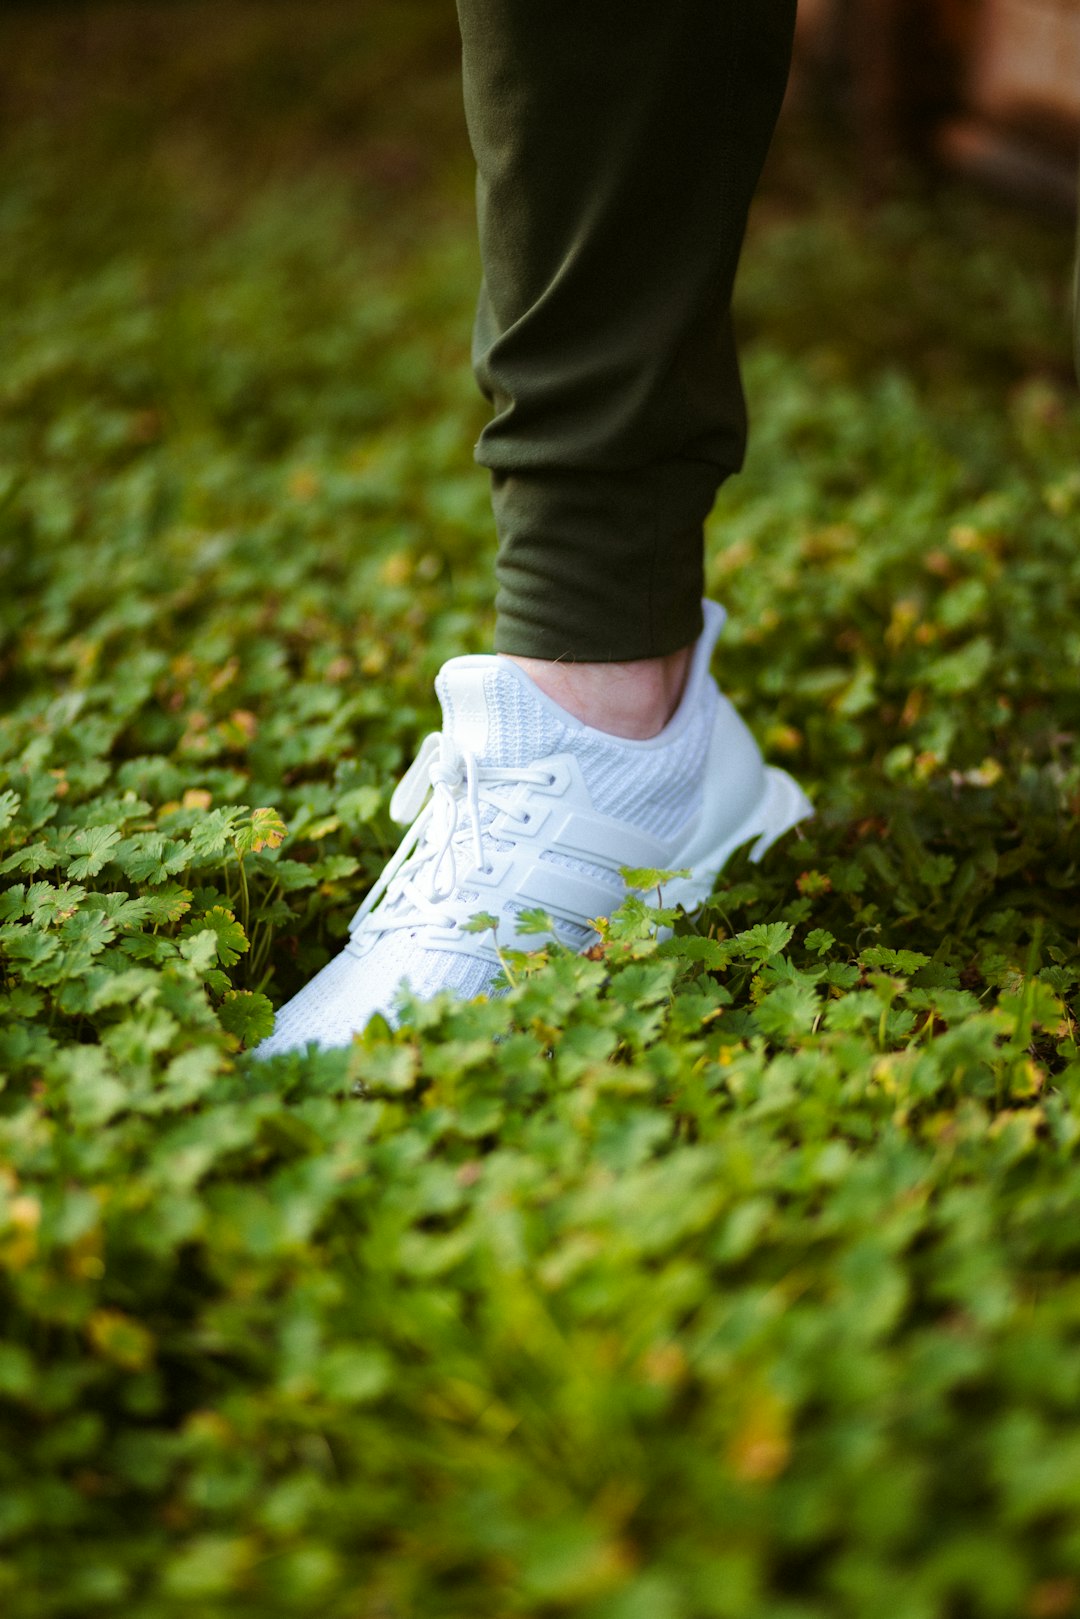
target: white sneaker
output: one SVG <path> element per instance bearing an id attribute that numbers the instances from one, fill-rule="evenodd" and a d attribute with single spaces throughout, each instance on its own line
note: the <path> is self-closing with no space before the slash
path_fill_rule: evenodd
<path id="1" fill-rule="evenodd" d="M 547 912 L 559 941 L 581 951 L 597 941 L 593 920 L 611 915 L 627 893 L 620 867 L 691 871 L 665 885 L 662 902 L 694 910 L 704 902 L 729 855 L 750 839 L 755 862 L 793 824 L 813 814 L 807 796 L 783 770 L 766 766 L 750 733 L 708 673 L 711 655 L 726 615 L 708 601 L 680 707 L 662 733 L 645 741 L 624 740 L 585 726 L 545 696 L 514 662 L 495 655 L 472 655 L 449 660 L 436 680 L 445 727 L 427 739 L 391 799 L 391 816 L 411 830 L 350 923 L 350 942 L 278 1013 L 273 1034 L 256 1049 L 263 1057 L 315 1044 L 323 1048 L 347 1045 L 377 1012 L 394 1022 L 396 1001 L 404 982 L 422 1000 L 446 989 L 465 999 L 487 990 L 501 970 L 494 936 L 462 929 L 479 912 L 496 917 L 499 947 L 537 949 L 544 938 L 517 935 L 518 916 L 528 908 Z"/>

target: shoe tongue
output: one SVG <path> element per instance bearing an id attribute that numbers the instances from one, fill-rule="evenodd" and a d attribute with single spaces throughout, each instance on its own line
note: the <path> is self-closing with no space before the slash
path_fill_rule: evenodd
<path id="1" fill-rule="evenodd" d="M 452 659 L 444 665 L 436 680 L 436 690 L 443 713 L 444 731 L 461 751 L 472 753 L 480 763 L 510 767 L 525 762 L 528 746 L 522 705 L 528 705 L 529 694 L 513 667 L 497 656 L 473 655 Z"/>

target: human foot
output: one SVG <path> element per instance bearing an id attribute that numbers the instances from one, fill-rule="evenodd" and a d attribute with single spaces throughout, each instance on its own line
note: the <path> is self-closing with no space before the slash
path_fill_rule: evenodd
<path id="1" fill-rule="evenodd" d="M 711 654 L 725 617 L 718 605 L 705 603 L 705 630 L 693 649 L 682 697 L 669 723 L 650 740 L 626 740 L 583 724 L 539 690 L 513 659 L 479 654 L 450 660 L 436 681 L 444 719 L 443 731 L 428 738 L 391 799 L 391 815 L 412 829 L 350 924 L 350 940 L 341 952 L 279 1011 L 273 1034 L 256 1049 L 264 1057 L 314 1044 L 325 1048 L 347 1045 L 377 1012 L 392 1020 L 403 983 L 424 1000 L 444 989 L 466 999 L 488 990 L 500 971 L 498 947 L 538 947 L 536 936 L 517 937 L 518 916 L 526 908 L 547 911 L 558 940 L 577 950 L 596 942 L 595 919 L 609 916 L 626 894 L 621 867 L 691 871 L 665 886 L 664 903 L 700 907 L 731 852 L 752 838 L 755 861 L 782 834 L 813 811 L 801 789 L 783 770 L 765 766 L 754 739 L 708 673 Z M 497 918 L 497 934 L 466 931 L 463 924 L 481 911 Z"/>

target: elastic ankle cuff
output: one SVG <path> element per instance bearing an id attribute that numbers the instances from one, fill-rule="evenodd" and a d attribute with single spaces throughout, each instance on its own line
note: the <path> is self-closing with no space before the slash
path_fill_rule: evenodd
<path id="1" fill-rule="evenodd" d="M 686 463 L 676 469 L 656 468 L 635 476 L 580 474 L 494 474 L 493 501 L 501 541 L 497 562 L 496 651 L 521 656 L 589 662 L 615 662 L 665 656 L 696 641 L 702 629 L 703 523 L 715 495 L 716 468 Z"/>

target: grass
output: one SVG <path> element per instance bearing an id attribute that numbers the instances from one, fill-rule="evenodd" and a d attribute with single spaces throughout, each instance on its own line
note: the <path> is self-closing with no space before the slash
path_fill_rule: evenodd
<path id="1" fill-rule="evenodd" d="M 244 4 L 14 7 L 0 21 L 8 80 L 0 139 L 0 658 L 5 714 L 0 735 L 0 1601 L 11 1618 L 470 1619 L 482 1613 L 592 1619 L 1066 1619 L 1080 1606 L 1080 1061 L 1077 1053 L 1080 670 L 1078 404 L 1069 366 L 1068 232 L 947 185 L 906 184 L 872 210 L 852 193 L 842 146 L 792 120 L 778 142 L 753 225 L 738 301 L 754 427 L 747 470 L 723 491 L 710 529 L 709 583 L 731 614 L 717 670 L 769 751 L 811 788 L 818 815 L 759 870 L 737 860 L 701 921 L 661 944 L 648 906 L 625 905 L 596 958 L 524 958 L 505 1000 L 419 1007 L 400 1033 L 375 1026 L 353 1051 L 253 1068 L 244 1055 L 279 1002 L 327 958 L 392 845 L 388 794 L 432 717 L 431 677 L 446 655 L 489 645 L 492 537 L 471 447 L 482 418 L 466 365 L 476 263 L 450 15 L 433 5 Z"/>

